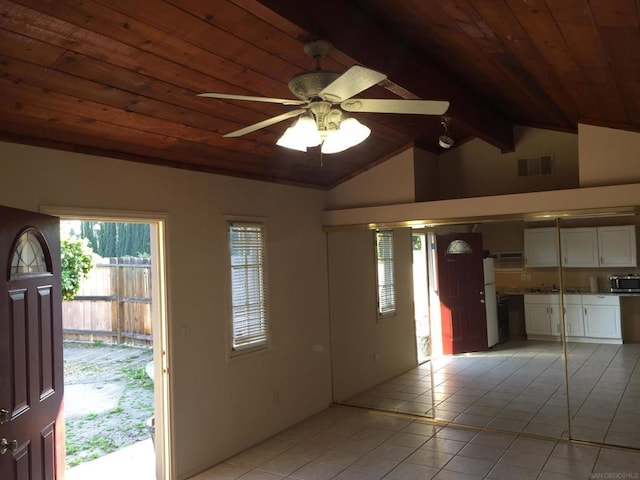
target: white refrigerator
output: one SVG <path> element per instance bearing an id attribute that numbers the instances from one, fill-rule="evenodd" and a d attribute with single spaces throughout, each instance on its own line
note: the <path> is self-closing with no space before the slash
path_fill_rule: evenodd
<path id="1" fill-rule="evenodd" d="M 489 348 L 497 344 L 499 339 L 498 326 L 497 301 L 495 283 L 494 262 L 494 258 L 483 258 L 485 303 L 487 324 L 487 332 L 488 346 Z"/>

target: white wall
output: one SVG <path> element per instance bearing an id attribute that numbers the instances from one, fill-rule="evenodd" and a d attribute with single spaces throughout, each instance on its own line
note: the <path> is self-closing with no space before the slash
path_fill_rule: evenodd
<path id="1" fill-rule="evenodd" d="M 580 124 L 578 135 L 524 127 L 515 127 L 516 152 L 502 155 L 497 148 L 477 139 L 467 143 L 439 156 L 440 200 L 417 202 L 410 201 L 402 205 L 370 200 L 367 206 L 358 203 L 330 209 L 323 214 L 323 226 L 379 224 L 410 221 L 435 221 L 442 219 L 481 217 L 496 215 L 522 215 L 533 212 L 576 210 L 640 205 L 640 163 L 637 156 L 640 151 L 640 133 L 635 133 Z M 517 178 L 516 158 L 543 153 L 554 153 L 557 176 L 547 176 Z M 344 199 L 368 189 L 362 182 L 352 193 L 340 192 Z M 479 195 L 473 198 L 462 198 L 473 195 Z"/>
<path id="2" fill-rule="evenodd" d="M 579 181 L 581 186 L 592 186 L 626 184 L 640 182 L 640 133 L 582 124 L 578 125 L 580 169 Z"/>
<path id="3" fill-rule="evenodd" d="M 415 198 L 414 173 L 414 160 L 413 149 L 409 148 L 396 156 L 377 165 L 370 169 L 330 190 L 327 196 L 327 206 L 332 209 L 359 206 L 367 206 L 383 204 L 392 204 L 413 202 Z"/>
<path id="4" fill-rule="evenodd" d="M 374 232 L 367 230 L 328 233 L 333 380 L 334 400 L 343 401 L 355 394 L 372 387 L 417 365 L 412 283 L 412 254 L 411 229 L 394 229 L 394 280 L 396 287 L 397 310 L 395 315 L 378 319 L 377 310 L 376 258 Z"/>
<path id="5" fill-rule="evenodd" d="M 574 188 L 579 187 L 578 158 L 578 135 L 528 127 L 514 126 L 515 152 L 504 153 L 480 139 L 475 139 L 437 156 L 418 148 L 410 148 L 330 190 L 327 197 L 327 208 L 334 210 L 438 200 L 509 194 L 521 192 Z M 542 154 L 552 154 L 555 160 L 554 173 L 550 175 L 518 177 L 517 159 Z"/>
<path id="6" fill-rule="evenodd" d="M 439 160 L 437 155 L 417 147 L 414 150 L 414 171 L 415 177 L 414 181 L 415 189 L 415 201 L 425 201 L 436 200 L 440 198 L 439 173 Z"/>
<path id="7" fill-rule="evenodd" d="M 173 391 L 175 466 L 178 478 L 185 478 L 327 407 L 331 401 L 326 242 L 320 222 L 326 194 L 319 191 L 134 163 L 0 142 L 0 204 L 35 211 L 42 205 L 103 209 L 165 212 L 167 216 L 167 259 L 170 354 L 170 374 Z M 227 355 L 228 300 L 229 296 L 226 235 L 223 213 L 266 217 L 268 224 L 268 271 L 273 347 L 271 352 L 231 362 Z"/>
<path id="8" fill-rule="evenodd" d="M 578 135 L 528 127 L 514 126 L 515 151 L 502 154 L 500 150 L 479 139 L 474 139 L 439 156 L 439 186 L 441 199 L 472 197 L 506 194 L 529 191 L 548 190 L 567 188 L 574 188 L 578 186 Z M 551 154 L 555 157 L 554 174 L 536 176 L 518 177 L 517 158 Z"/>

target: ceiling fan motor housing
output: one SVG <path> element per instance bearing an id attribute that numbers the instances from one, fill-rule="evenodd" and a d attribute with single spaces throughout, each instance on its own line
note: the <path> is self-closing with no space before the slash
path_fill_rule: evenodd
<path id="1" fill-rule="evenodd" d="M 305 101 L 310 101 L 315 98 L 317 98 L 320 92 L 340 76 L 340 74 L 335 72 L 323 70 L 313 70 L 315 71 L 301 73 L 295 76 L 289 81 L 288 86 L 291 92 L 299 99 Z"/>

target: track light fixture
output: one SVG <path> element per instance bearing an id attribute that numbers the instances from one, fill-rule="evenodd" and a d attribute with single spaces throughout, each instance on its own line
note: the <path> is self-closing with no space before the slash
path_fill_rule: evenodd
<path id="1" fill-rule="evenodd" d="M 438 142 L 440 147 L 447 149 L 451 148 L 455 143 L 453 139 L 449 135 L 448 129 L 448 125 L 450 118 L 445 116 L 441 118 L 441 124 L 444 129 L 444 134 L 440 136 Z"/>

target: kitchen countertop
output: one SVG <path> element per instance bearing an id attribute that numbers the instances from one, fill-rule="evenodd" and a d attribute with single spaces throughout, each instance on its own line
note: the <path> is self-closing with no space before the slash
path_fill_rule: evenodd
<path id="1" fill-rule="evenodd" d="M 528 288 L 507 287 L 503 288 L 499 288 L 496 290 L 497 294 L 502 295 L 547 295 L 554 294 L 558 295 L 560 294 L 559 290 L 539 288 Z M 566 295 L 601 295 L 622 296 L 639 297 L 640 293 L 610 292 L 611 291 L 592 292 L 587 289 L 566 289 L 563 294 Z"/>

